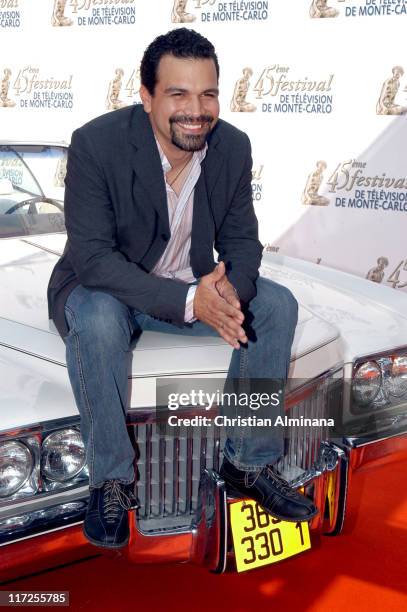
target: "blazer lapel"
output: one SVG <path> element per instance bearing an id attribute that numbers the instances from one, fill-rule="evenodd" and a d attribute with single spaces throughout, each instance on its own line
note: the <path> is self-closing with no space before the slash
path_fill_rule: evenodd
<path id="1" fill-rule="evenodd" d="M 163 171 L 159 154 L 152 128 L 147 114 L 141 106 L 137 105 L 132 116 L 129 138 L 135 149 L 132 165 L 137 177 L 147 194 L 152 205 L 156 210 L 163 224 L 163 229 L 169 236 L 170 234 L 167 199 Z"/>
<path id="2" fill-rule="evenodd" d="M 224 155 L 221 150 L 221 143 L 215 126 L 209 140 L 207 153 L 202 163 L 202 169 L 205 179 L 207 195 L 210 200 L 212 191 L 215 185 L 224 162 Z"/>

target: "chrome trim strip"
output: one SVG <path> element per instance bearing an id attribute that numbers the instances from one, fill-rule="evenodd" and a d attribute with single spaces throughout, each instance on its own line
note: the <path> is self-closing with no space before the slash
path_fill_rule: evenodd
<path id="1" fill-rule="evenodd" d="M 0 341 L 0 345 L 11 350 L 14 350 L 23 354 L 40 359 L 49 363 L 60 366 L 66 368 L 66 363 L 60 362 L 44 356 L 16 347 Z M 25 325 L 25 327 L 31 327 L 31 328 L 44 333 L 50 333 L 31 326 Z M 3 319 L 9 321 L 13 323 L 18 323 L 18 322 L 8 319 L 1 317 Z"/>
<path id="2" fill-rule="evenodd" d="M 61 258 L 62 253 L 51 249 L 44 246 L 30 241 L 26 239 L 21 238 L 20 240 L 25 243 L 31 246 L 33 246 L 45 252 L 56 255 Z M 62 233 L 66 233 L 64 232 L 59 232 Z M 41 235 L 38 236 L 42 236 L 42 233 Z"/>
<path id="3" fill-rule="evenodd" d="M 84 493 L 88 498 L 89 492 L 88 484 L 71 488 L 57 493 L 50 491 L 43 494 L 37 494 L 37 498 L 33 497 L 29 499 L 24 499 L 12 505 L 5 506 L 0 511 L 0 520 L 10 518 L 24 514 L 28 514 L 35 511 L 45 509 L 52 506 L 62 504 L 73 502 L 84 498 Z"/>
<path id="4" fill-rule="evenodd" d="M 373 439 L 368 439 L 365 441 L 360 441 L 365 438 L 359 438 L 345 437 L 344 442 L 351 448 L 358 448 L 366 446 L 384 441 L 390 439 L 395 438 L 393 437 L 407 436 L 407 432 L 405 431 L 400 431 L 389 434 L 379 438 Z M 368 438 L 368 436 L 365 437 Z"/>
<path id="5" fill-rule="evenodd" d="M 0 548 L 4 546 L 8 546 L 12 544 L 22 542 L 22 541 L 42 536 L 51 533 L 79 525 L 83 524 L 83 520 L 78 522 L 72 523 L 68 525 L 63 525 L 59 527 L 49 530 L 23 537 L 16 540 L 13 540 L 2 543 L 0 543 Z"/>
<path id="6" fill-rule="evenodd" d="M 223 552 L 224 550 L 223 558 L 223 562 L 221 566 L 217 568 L 216 573 L 224 573 L 226 569 L 227 561 L 227 550 L 228 528 L 228 516 L 227 497 L 226 492 L 224 489 L 223 502 L 223 514 L 225 522 L 223 528 L 224 532 L 223 545 Z"/>

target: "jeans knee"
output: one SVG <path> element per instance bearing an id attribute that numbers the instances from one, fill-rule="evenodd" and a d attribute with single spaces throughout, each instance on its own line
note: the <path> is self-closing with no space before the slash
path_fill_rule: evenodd
<path id="1" fill-rule="evenodd" d="M 292 323 L 296 324 L 298 320 L 298 311 L 299 307 L 298 303 L 296 299 L 290 290 L 283 286 L 283 292 L 284 308 L 287 312 L 287 316 Z"/>
<path id="2" fill-rule="evenodd" d="M 65 308 L 68 312 L 67 320 L 73 322 L 76 334 L 88 343 L 97 346 L 104 344 L 114 347 L 119 344 L 125 348 L 129 344 L 132 332 L 129 312 L 126 306 L 109 294 L 99 291 L 89 290 L 81 287 L 76 293 L 68 298 Z"/>
<path id="3" fill-rule="evenodd" d="M 265 310 L 268 316 L 275 318 L 276 317 L 281 320 L 285 320 L 295 326 L 298 319 L 298 302 L 290 290 L 286 287 L 266 278 L 260 277 L 257 284 L 257 297 L 261 304 L 261 308 Z"/>

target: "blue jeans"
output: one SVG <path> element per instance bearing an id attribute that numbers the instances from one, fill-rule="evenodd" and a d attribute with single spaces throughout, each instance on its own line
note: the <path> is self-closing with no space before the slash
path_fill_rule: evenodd
<path id="1" fill-rule="evenodd" d="M 65 313 L 69 331 L 65 338 L 68 371 L 77 406 L 81 417 L 81 431 L 87 454 L 90 487 L 99 487 L 106 480 L 117 479 L 126 484 L 133 482 L 135 453 L 127 431 L 126 420 L 131 354 L 135 334 L 146 330 L 193 336 L 218 336 L 216 330 L 200 321 L 188 324 L 181 328 L 130 308 L 109 294 L 85 288 L 79 284 L 70 294 L 65 305 Z M 257 294 L 246 308 L 244 325 L 249 343 L 233 350 L 226 381 L 230 379 L 287 379 L 291 350 L 298 314 L 298 304 L 288 289 L 264 277 L 259 277 L 256 282 Z M 253 437 L 249 435 L 250 427 L 239 427 L 229 433 L 224 449 L 225 457 L 238 468 L 248 471 L 257 470 L 278 460 L 283 452 L 283 431 L 281 427 L 265 428 L 264 435 Z"/>

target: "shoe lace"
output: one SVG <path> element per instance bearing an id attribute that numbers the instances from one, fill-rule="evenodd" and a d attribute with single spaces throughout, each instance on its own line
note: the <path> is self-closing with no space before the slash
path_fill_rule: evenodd
<path id="1" fill-rule="evenodd" d="M 296 491 L 290 487 L 289 483 L 283 478 L 275 473 L 269 465 L 264 468 L 264 473 L 267 478 L 273 481 L 273 486 L 278 490 L 284 495 L 293 497 L 297 495 Z"/>
<path id="2" fill-rule="evenodd" d="M 105 483 L 104 490 L 104 515 L 107 521 L 114 521 L 117 517 L 121 508 L 128 510 L 132 507 L 136 499 L 131 491 L 128 496 L 125 491 L 125 485 L 117 480 L 110 480 Z"/>

